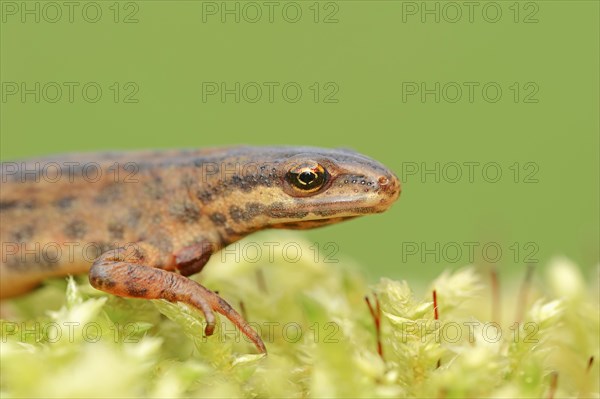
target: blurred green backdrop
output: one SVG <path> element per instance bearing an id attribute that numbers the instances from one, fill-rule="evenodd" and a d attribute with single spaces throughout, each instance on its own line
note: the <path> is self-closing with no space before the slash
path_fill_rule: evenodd
<path id="1" fill-rule="evenodd" d="M 336 259 L 354 258 L 371 277 L 383 276 L 407 278 L 436 276 L 446 266 L 494 263 L 504 271 L 520 271 L 529 260 L 543 265 L 552 255 L 567 255 L 586 269 L 598 263 L 599 219 L 599 3 L 594 1 L 478 2 L 343 1 L 255 2 L 149 1 L 85 2 L 1 1 L 1 160 L 8 160 L 60 152 L 157 147 L 190 147 L 235 144 L 279 144 L 349 147 L 378 159 L 396 171 L 404 183 L 401 199 L 388 213 L 302 233 L 325 251 L 327 242 L 337 243 Z"/>

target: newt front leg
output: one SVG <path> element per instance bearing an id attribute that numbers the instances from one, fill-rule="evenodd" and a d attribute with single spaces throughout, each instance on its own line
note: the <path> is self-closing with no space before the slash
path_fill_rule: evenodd
<path id="1" fill-rule="evenodd" d="M 158 265 L 151 261 L 157 258 L 151 254 L 157 251 L 146 243 L 139 243 L 105 252 L 95 261 L 90 269 L 89 280 L 92 286 L 98 289 L 118 296 L 151 299 L 163 299 L 173 302 L 183 302 L 202 311 L 207 323 L 204 333 L 208 336 L 214 334 L 215 322 L 214 311 L 222 314 L 241 330 L 255 345 L 260 353 L 266 353 L 266 348 L 261 338 L 242 317 L 223 299 L 200 284 L 186 277 L 200 270 L 210 257 L 210 253 L 206 253 L 206 246 L 200 244 L 184 248 L 172 257 L 172 264 Z"/>

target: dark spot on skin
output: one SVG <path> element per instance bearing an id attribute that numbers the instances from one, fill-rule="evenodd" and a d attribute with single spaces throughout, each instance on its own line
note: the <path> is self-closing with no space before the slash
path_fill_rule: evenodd
<path id="1" fill-rule="evenodd" d="M 175 302 L 176 300 L 175 294 L 171 291 L 166 289 L 162 289 L 160 292 L 159 297 L 170 302 Z"/>
<path id="2" fill-rule="evenodd" d="M 14 231 L 13 231 L 12 235 L 15 241 L 18 242 L 24 242 L 29 240 L 33 237 L 34 229 L 32 225 L 26 225 Z"/>
<path id="3" fill-rule="evenodd" d="M 273 173 L 266 173 L 263 167 L 260 168 L 253 168 L 251 170 L 244 170 L 242 175 L 233 175 L 221 184 L 222 187 L 226 187 L 230 189 L 238 189 L 244 192 L 249 192 L 259 186 L 271 187 L 279 182 L 272 180 L 277 177 L 276 173 L 276 169 L 273 169 Z"/>
<path id="4" fill-rule="evenodd" d="M 101 286 L 105 288 L 110 289 L 116 286 L 116 282 L 108 277 L 101 282 Z"/>
<path id="5" fill-rule="evenodd" d="M 55 245 L 47 245 L 42 248 L 40 255 L 40 260 L 35 264 L 41 269 L 52 269 L 58 266 L 59 263 L 63 254 L 62 249 Z"/>
<path id="6" fill-rule="evenodd" d="M 221 213 L 217 212 L 214 213 L 210 215 L 210 219 L 215 225 L 220 226 L 225 225 L 225 224 L 227 220 L 226 216 Z"/>
<path id="7" fill-rule="evenodd" d="M 314 211 L 315 214 L 324 217 L 328 217 L 334 215 L 340 211 L 334 210 L 316 210 L 318 211 Z"/>
<path id="8" fill-rule="evenodd" d="M 291 229 L 295 229 L 303 227 L 302 223 L 290 222 L 288 223 L 286 223 L 285 226 L 291 228 Z"/>
<path id="9" fill-rule="evenodd" d="M 282 218 L 288 216 L 284 213 L 283 208 L 283 203 L 281 202 L 274 202 L 269 205 L 268 210 L 268 215 L 271 217 L 278 218 Z"/>
<path id="10" fill-rule="evenodd" d="M 284 204 L 281 202 L 275 202 L 270 204 L 266 210 L 267 215 L 273 218 L 285 218 L 290 216 L 292 213 L 294 217 L 305 218 L 309 213 L 305 211 L 298 211 L 292 212 L 284 210 Z"/>
<path id="11" fill-rule="evenodd" d="M 112 288 L 116 286 L 116 283 L 107 272 L 105 268 L 99 267 L 92 267 L 89 276 L 89 280 L 92 286 L 99 289 Z"/>
<path id="12" fill-rule="evenodd" d="M 67 196 L 55 201 L 54 204 L 57 207 L 61 209 L 68 209 L 72 206 L 73 202 L 76 198 L 72 196 Z"/>
<path id="13" fill-rule="evenodd" d="M 109 235 L 112 240 L 122 240 L 124 236 L 124 233 L 125 227 L 122 223 L 118 222 L 110 222 L 107 227 Z"/>
<path id="14" fill-rule="evenodd" d="M 90 284 L 95 288 L 99 290 L 103 290 L 104 284 L 104 280 L 98 275 L 97 274 L 99 273 L 98 269 L 94 268 L 92 268 L 88 277 Z"/>
<path id="15" fill-rule="evenodd" d="M 144 191 L 150 199 L 158 200 L 163 198 L 165 193 L 164 184 L 161 176 L 156 175 L 152 180 L 146 183 L 144 187 Z"/>
<path id="16" fill-rule="evenodd" d="M 248 192 L 252 190 L 255 187 L 259 185 L 266 185 L 267 180 L 260 180 L 257 175 L 249 174 L 241 177 L 237 175 L 232 176 L 231 181 L 232 186 L 239 188 L 241 191 Z"/>
<path id="17" fill-rule="evenodd" d="M 302 218 L 306 217 L 309 213 L 310 212 L 296 212 L 295 215 L 297 217 Z"/>
<path id="18" fill-rule="evenodd" d="M 246 204 L 246 214 L 247 220 L 250 220 L 263 213 L 265 208 L 264 204 L 253 202 Z"/>
<path id="19" fill-rule="evenodd" d="M 241 177 L 237 175 L 233 175 L 230 180 L 231 180 L 231 184 L 232 182 L 234 186 L 240 186 L 242 185 L 244 181 Z"/>
<path id="20" fill-rule="evenodd" d="M 21 201 L 15 200 L 11 200 L 9 201 L 1 201 L 0 204 L 0 211 L 4 211 L 9 210 L 15 208 L 21 208 L 29 210 L 33 209 L 36 207 L 36 203 L 32 200 Z"/>
<path id="21" fill-rule="evenodd" d="M 237 206 L 231 206 L 229 210 L 230 217 L 231 217 L 234 222 L 238 222 L 242 220 L 244 216 L 244 213 L 242 209 Z"/>
<path id="22" fill-rule="evenodd" d="M 198 221 L 200 217 L 200 209 L 197 204 L 187 199 L 180 202 L 174 202 L 169 205 L 169 213 L 179 221 L 185 223 L 193 223 Z"/>
<path id="23" fill-rule="evenodd" d="M 132 296 L 133 297 L 139 297 L 143 298 L 147 295 L 148 289 L 144 288 L 138 288 L 137 283 L 137 282 L 132 283 L 128 282 L 127 284 L 126 282 L 126 288 L 128 295 Z"/>
<path id="24" fill-rule="evenodd" d="M 130 208 L 128 212 L 127 221 L 128 225 L 132 227 L 133 227 L 137 226 L 142 215 L 142 213 L 139 209 L 135 208 Z"/>
<path id="25" fill-rule="evenodd" d="M 115 183 L 113 183 L 103 187 L 95 198 L 95 202 L 100 204 L 104 204 L 113 202 L 120 198 L 121 192 L 119 185 Z"/>
<path id="26" fill-rule="evenodd" d="M 258 181 L 259 185 L 265 186 L 268 187 L 272 187 L 273 184 L 272 175 L 270 179 L 267 175 L 261 173 L 258 177 Z"/>
<path id="27" fill-rule="evenodd" d="M 211 202 L 214 199 L 212 193 L 208 190 L 198 190 L 196 194 L 196 196 L 203 204 L 207 204 Z"/>
<path id="28" fill-rule="evenodd" d="M 264 204 L 253 202 L 251 203 L 247 203 L 244 210 L 237 206 L 231 206 L 229 209 L 229 214 L 233 221 L 237 222 L 242 221 L 249 221 L 256 217 L 264 212 L 265 208 Z"/>
<path id="29" fill-rule="evenodd" d="M 69 223 L 65 226 L 64 233 L 66 236 L 72 239 L 80 239 L 84 237 L 87 229 L 86 223 L 80 220 L 76 220 Z"/>
<path id="30" fill-rule="evenodd" d="M 358 207 L 360 208 L 355 208 L 351 209 L 351 212 L 354 214 L 369 214 L 374 213 L 373 208 L 371 207 Z"/>
<path id="31" fill-rule="evenodd" d="M 18 202 L 17 200 L 14 200 L 10 201 L 0 201 L 0 211 L 4 211 L 15 207 L 18 206 Z"/>

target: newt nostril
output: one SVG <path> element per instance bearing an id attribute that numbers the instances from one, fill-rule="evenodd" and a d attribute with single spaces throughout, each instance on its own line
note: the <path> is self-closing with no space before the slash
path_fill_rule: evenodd
<path id="1" fill-rule="evenodd" d="M 390 180 L 385 176 L 381 176 L 378 178 L 378 182 L 381 187 L 387 186 L 389 184 Z"/>
<path id="2" fill-rule="evenodd" d="M 393 174 L 388 175 L 381 175 L 378 179 L 378 183 L 382 193 L 384 193 L 388 196 L 394 200 L 398 198 L 400 194 L 401 189 L 401 185 L 399 179 Z"/>

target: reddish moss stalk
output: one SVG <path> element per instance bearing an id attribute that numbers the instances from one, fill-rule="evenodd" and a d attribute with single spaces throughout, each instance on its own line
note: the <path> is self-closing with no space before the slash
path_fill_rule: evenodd
<path id="1" fill-rule="evenodd" d="M 551 373 L 550 378 L 550 383 L 549 388 L 548 399 L 554 399 L 556 393 L 558 381 L 558 372 L 555 371 Z"/>
<path id="2" fill-rule="evenodd" d="M 370 300 L 368 296 L 365 296 L 365 300 L 369 309 L 371 315 L 374 321 L 376 333 L 377 347 L 377 351 L 380 357 L 384 360 L 382 347 L 381 334 L 381 312 L 380 303 L 376 294 L 374 292 L 375 302 L 375 306 L 372 305 Z"/>
<path id="3" fill-rule="evenodd" d="M 437 291 L 435 290 L 433 290 L 433 302 L 434 316 L 434 320 L 438 321 L 439 319 L 439 315 L 437 299 Z M 438 360 L 436 364 L 436 369 L 440 367 L 441 365 L 441 358 Z"/>
<path id="4" fill-rule="evenodd" d="M 498 323 L 501 322 L 500 289 L 499 279 L 497 269 L 493 265 L 490 271 L 491 277 L 492 304 L 492 320 Z"/>
<path id="5" fill-rule="evenodd" d="M 534 270 L 534 264 L 529 263 L 527 267 L 526 273 L 520 289 L 519 296 L 519 300 L 517 304 L 516 321 L 518 324 L 523 320 L 525 311 L 527 307 L 527 302 L 529 291 Z"/>

